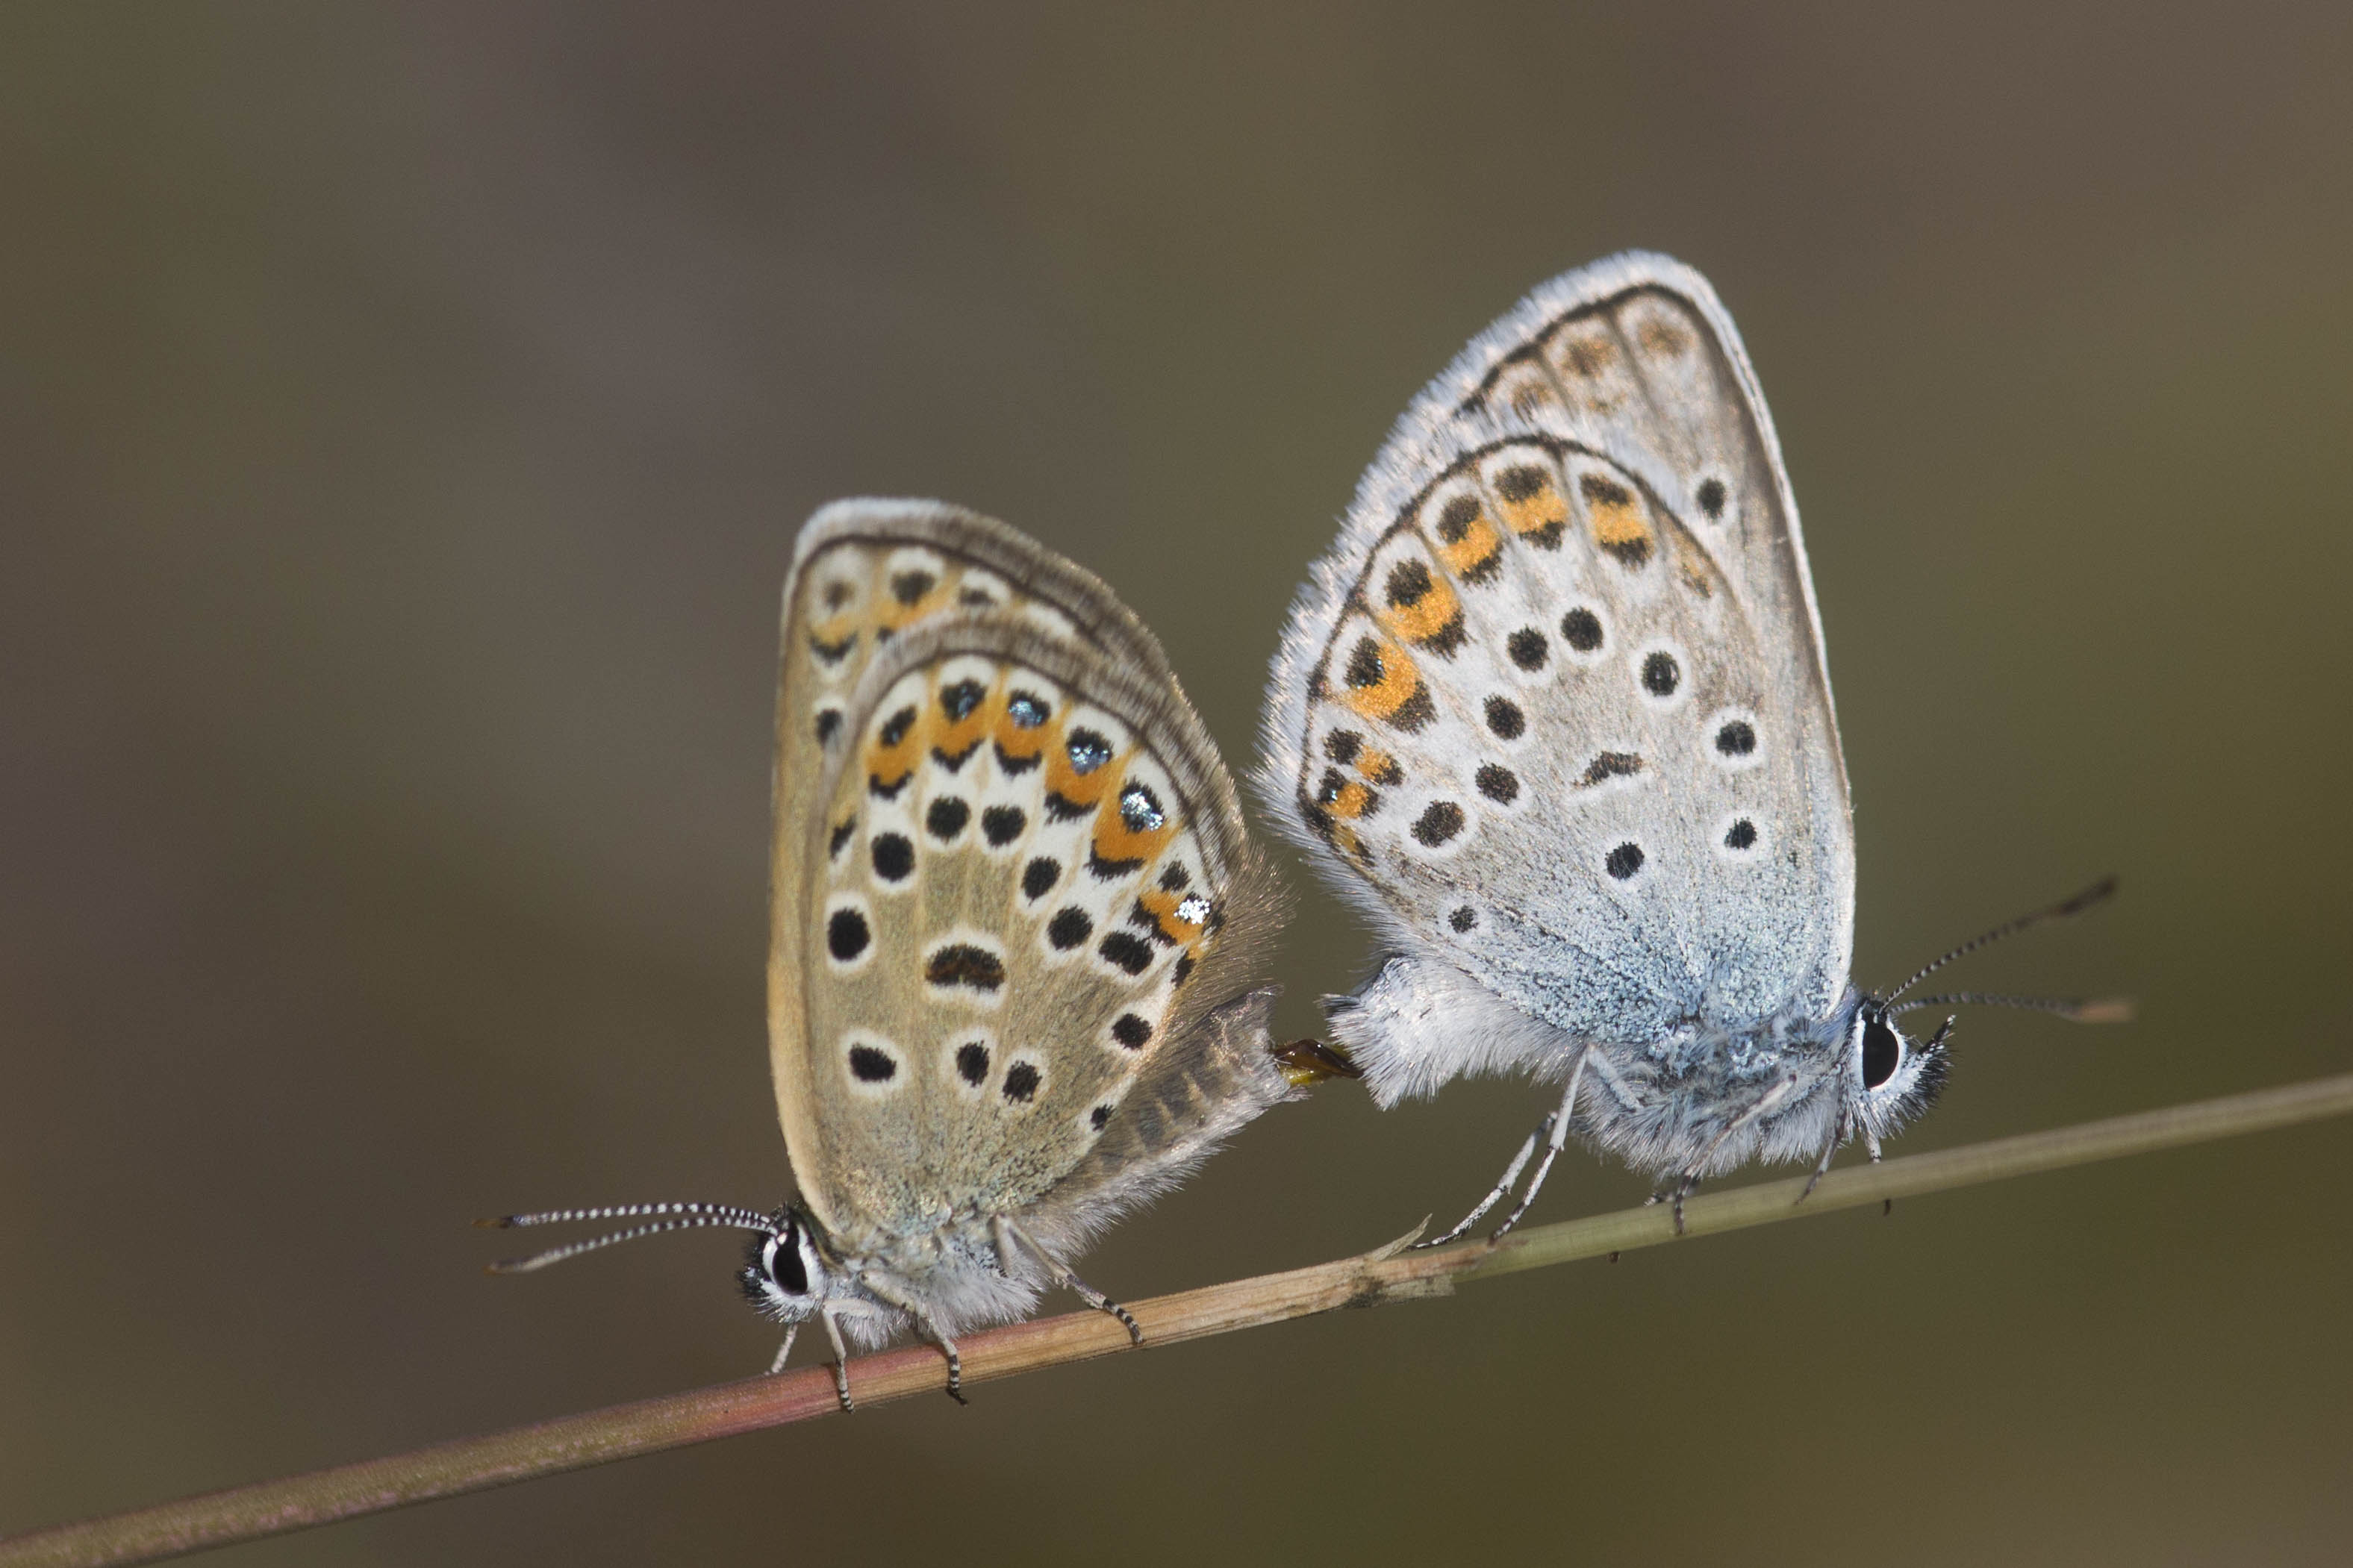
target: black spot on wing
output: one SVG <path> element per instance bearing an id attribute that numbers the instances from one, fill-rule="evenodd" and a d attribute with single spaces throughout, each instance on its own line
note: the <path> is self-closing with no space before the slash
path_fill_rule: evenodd
<path id="1" fill-rule="evenodd" d="M 1631 776 L 1641 772 L 1645 763 L 1640 754 L 1605 751 L 1595 755 L 1577 782 L 1577 787 L 1590 788 L 1616 778 Z"/>
<path id="2" fill-rule="evenodd" d="M 958 722 L 967 717 L 979 704 L 987 690 L 977 680 L 963 679 L 943 687 L 939 693 L 940 706 L 950 722 Z"/>
<path id="3" fill-rule="evenodd" d="M 1106 961 L 1131 975 L 1139 975 L 1152 963 L 1153 952 L 1148 942 L 1128 931 L 1119 930 L 1105 935 L 1097 952 Z"/>
<path id="4" fill-rule="evenodd" d="M 1413 837 L 1427 847 L 1438 847 L 1451 841 L 1460 834 L 1464 826 L 1465 817 L 1461 805 L 1450 801 L 1434 801 L 1426 807 L 1410 830 Z"/>
<path id="5" fill-rule="evenodd" d="M 915 863 L 915 851 L 912 840 L 898 833 L 884 833 L 874 836 L 870 842 L 870 858 L 875 874 L 885 881 L 894 883 L 903 880 L 911 874 Z"/>
<path id="6" fill-rule="evenodd" d="M 828 951 L 836 961 L 848 963 L 855 959 L 866 950 L 871 940 L 871 931 L 863 912 L 852 907 L 835 910 L 828 919 L 827 933 Z"/>
<path id="7" fill-rule="evenodd" d="M 961 987 L 992 994 L 1003 986 L 1006 968 L 999 955 L 972 943 L 946 943 L 934 950 L 926 960 L 923 975 L 927 983 L 936 987 Z"/>
<path id="8" fill-rule="evenodd" d="M 1641 667 L 1641 679 L 1643 687 L 1652 697 L 1663 699 L 1672 696 L 1681 684 L 1682 673 L 1678 663 L 1672 655 L 1661 649 L 1646 655 Z"/>

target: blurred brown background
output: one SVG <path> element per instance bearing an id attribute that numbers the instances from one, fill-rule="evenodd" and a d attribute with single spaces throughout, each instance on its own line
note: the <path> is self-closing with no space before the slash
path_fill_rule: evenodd
<path id="1" fill-rule="evenodd" d="M 1637 244 L 1707 270 L 1740 321 L 1777 414 L 1807 520 L 1860 813 L 1860 979 L 1883 983 L 1947 942 L 2115 868 L 2126 895 L 2109 913 L 1976 962 L 1971 984 L 2137 993 L 2146 1022 L 2099 1034 L 2001 1013 L 1966 1018 L 1946 1105 L 1899 1147 L 1925 1149 L 2353 1068 L 2347 788 L 2353 506 L 2353 26 L 2343 8 L 1380 7 L 1173 9 L 721 6 L 21 4 L 0 10 L 0 1531 L 757 1372 L 774 1339 L 733 1297 L 733 1238 L 674 1237 L 525 1279 L 486 1280 L 470 1216 L 520 1205 L 786 1193 L 760 1019 L 773 612 L 795 528 L 823 500 L 860 491 L 944 496 L 1008 518 L 1105 574 L 1159 631 L 1223 743 L 1246 754 L 1282 608 L 1395 412 L 1469 335 L 1552 272 Z M 2340 1123 L 1750 1233 L 980 1389 L 969 1411 L 926 1400 L 243 1549 L 240 1563 L 1256 1562 L 1571 1561 L 2341 1561 L 2353 1529 L 2348 1128 Z M 1387 1117 L 1345 1089 L 1278 1113 L 1092 1258 L 1089 1276 L 1127 1298 L 1362 1249 L 1472 1199 L 1547 1098 L 1492 1082 Z M 1331 900 L 1303 886 L 1286 1021 L 1357 973 L 1365 944 Z M 1540 1219 L 1634 1202 L 1645 1184 L 1579 1155 L 1554 1180 Z"/>

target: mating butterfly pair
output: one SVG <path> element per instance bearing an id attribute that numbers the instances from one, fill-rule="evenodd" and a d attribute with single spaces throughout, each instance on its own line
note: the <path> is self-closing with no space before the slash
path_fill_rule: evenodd
<path id="1" fill-rule="evenodd" d="M 1369 921 L 1387 953 L 1356 994 L 1326 1003 L 1336 1049 L 1271 1040 L 1261 971 L 1280 918 L 1275 878 L 1248 837 L 1233 782 L 1150 631 L 1097 578 L 1005 525 L 935 502 L 854 500 L 824 508 L 803 531 L 785 594 L 775 791 L 769 1011 L 773 1081 L 799 1195 L 776 1212 L 684 1203 L 510 1215 L 500 1226 L 630 1217 L 636 1227 L 500 1267 L 521 1271 L 659 1230 L 723 1225 L 755 1233 L 742 1282 L 754 1305 L 783 1324 L 822 1323 L 845 1406 L 847 1351 L 913 1330 L 942 1349 L 957 1394 L 959 1331 L 1026 1314 L 1046 1286 L 1066 1286 L 1142 1336 L 1129 1314 L 1074 1275 L 1070 1260 L 1117 1215 L 1173 1185 L 1240 1126 L 1322 1077 L 1361 1075 L 1384 1106 L 1472 1072 L 1524 1071 L 1564 1091 L 1488 1196 L 1439 1242 L 1458 1237 L 1518 1185 L 1517 1222 L 1573 1132 L 1662 1177 L 1676 1207 L 1700 1178 L 1756 1158 L 1830 1160 L 1852 1137 L 1871 1147 L 1936 1097 L 1952 1023 L 1915 1040 L 1899 1015 L 1978 997 L 1862 994 L 1849 982 L 1855 870 L 1847 783 L 1799 520 L 1766 405 L 1733 325 L 1704 278 L 1664 257 L 1630 253 L 1555 279 L 1482 334 L 1410 406 L 1361 481 L 1335 549 L 1313 567 L 1273 662 L 1258 784 L 1279 825 Z M 2096 901 L 2107 885 L 1989 935 Z M 2112 1006 L 2028 1003 L 2089 1020 Z"/>

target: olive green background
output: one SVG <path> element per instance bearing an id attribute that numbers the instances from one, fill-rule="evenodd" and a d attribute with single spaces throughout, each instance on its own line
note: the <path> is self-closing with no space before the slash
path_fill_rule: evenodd
<path id="1" fill-rule="evenodd" d="M 2144 1022 L 2097 1033 L 2011 1013 L 1965 1017 L 1946 1104 L 1898 1148 L 1926 1149 L 2353 1068 L 2348 675 L 2353 675 L 2353 26 L 2343 8 L 1386 7 L 955 10 L 896 7 L 18 4 L 0 11 L 0 1531 L 22 1528 L 757 1372 L 774 1338 L 733 1296 L 731 1237 L 670 1237 L 524 1279 L 485 1279 L 475 1214 L 565 1203 L 786 1194 L 760 1017 L 774 607 L 797 525 L 836 495 L 935 494 L 1005 517 L 1106 575 L 1160 633 L 1219 741 L 1243 758 L 1284 604 L 1397 410 L 1473 332 L 1552 272 L 1638 244 L 1708 272 L 1746 334 L 1803 503 L 1859 810 L 1861 980 L 1883 984 L 1949 941 L 2116 869 L 2125 896 L 2097 919 L 1975 960 L 1968 984 L 2139 995 Z M 230 1554 L 235 1563 L 1403 1562 L 2341 1562 L 2353 1531 L 2352 1127 L 2339 1123 L 1746 1233 L 1044 1375 L 451 1502 Z M 1491 1082 L 1386 1116 L 1345 1085 L 1277 1113 L 1091 1257 L 1090 1278 L 1127 1298 L 1361 1250 L 1476 1196 L 1547 1097 Z M 1282 967 L 1293 1029 L 1366 962 L 1361 932 L 1306 879 Z M 1632 1203 L 1646 1184 L 1577 1154 L 1556 1176 L 1542 1219 Z"/>

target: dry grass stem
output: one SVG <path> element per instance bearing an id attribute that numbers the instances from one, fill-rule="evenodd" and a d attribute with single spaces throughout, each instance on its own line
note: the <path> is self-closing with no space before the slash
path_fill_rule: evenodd
<path id="1" fill-rule="evenodd" d="M 628 1404 L 400 1455 L 222 1491 L 0 1541 L 0 1568 L 75 1568 L 153 1560 L 837 1413 L 830 1372 L 815 1367 Z M 2353 1112 L 2353 1074 L 1831 1172 L 1800 1207 L 1801 1177 L 1694 1196 L 1685 1206 L 1686 1236 L 1692 1237 Z M 1450 1294 L 1458 1283 L 1677 1240 L 1669 1210 L 1655 1205 L 1523 1230 L 1498 1245 L 1474 1240 L 1440 1250 L 1409 1251 L 1403 1239 L 1366 1255 L 1132 1303 L 1149 1349 L 1327 1311 Z M 1130 1350 L 1126 1331 L 1099 1312 L 1084 1311 L 978 1333 L 962 1342 L 965 1383 L 976 1384 Z M 861 1405 L 939 1392 L 944 1375 L 937 1352 L 918 1345 L 859 1359 L 849 1371 Z"/>

